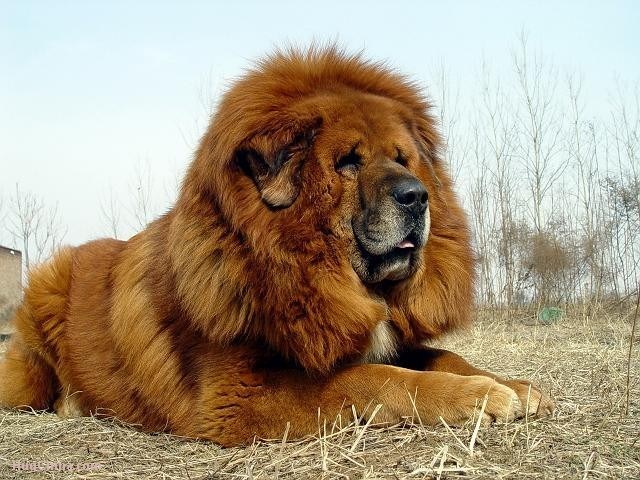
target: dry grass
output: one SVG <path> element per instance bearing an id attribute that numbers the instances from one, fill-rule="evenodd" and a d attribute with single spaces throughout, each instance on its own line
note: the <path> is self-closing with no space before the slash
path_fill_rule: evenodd
<path id="1" fill-rule="evenodd" d="M 70 474 L 54 470 L 24 473 L 12 469 L 14 461 L 59 462 L 76 466 L 89 462 L 98 464 L 93 471 L 74 472 L 73 478 L 207 479 L 222 478 L 250 479 L 285 478 L 462 478 L 640 478 L 640 352 L 635 348 L 632 371 L 630 415 L 625 416 L 626 362 L 630 331 L 628 319 L 603 315 L 596 318 L 574 315 L 554 325 L 527 325 L 520 321 L 503 322 L 487 316 L 478 322 L 472 331 L 450 337 L 442 343 L 483 367 L 512 376 L 531 378 L 549 390 L 558 403 L 553 418 L 477 427 L 472 421 L 464 428 L 407 426 L 379 429 L 349 424 L 350 419 L 342 419 L 342 425 L 322 425 L 314 438 L 290 443 L 257 441 L 249 448 L 223 450 L 210 443 L 185 440 L 167 435 L 145 435 L 132 428 L 90 418 L 63 420 L 51 414 L 0 411 L 0 478 L 64 478 Z"/>

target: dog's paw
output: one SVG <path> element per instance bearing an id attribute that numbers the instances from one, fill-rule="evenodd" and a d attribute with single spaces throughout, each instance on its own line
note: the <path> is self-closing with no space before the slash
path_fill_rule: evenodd
<path id="1" fill-rule="evenodd" d="M 507 422 L 524 415 L 524 411 L 518 394 L 511 388 L 498 382 L 490 377 L 482 376 L 459 376 L 456 380 L 457 385 L 452 389 L 449 401 L 442 416 L 443 420 L 449 424 L 461 425 L 482 411 L 482 423 L 490 423 L 495 421 L 502 422 Z M 482 409 L 486 397 L 486 403 Z"/>
<path id="2" fill-rule="evenodd" d="M 523 407 L 523 411 L 526 411 L 528 415 L 532 415 L 542 417 L 551 415 L 555 409 L 555 405 L 552 399 L 541 391 L 537 386 L 526 380 L 507 380 L 503 383 L 516 392 Z"/>

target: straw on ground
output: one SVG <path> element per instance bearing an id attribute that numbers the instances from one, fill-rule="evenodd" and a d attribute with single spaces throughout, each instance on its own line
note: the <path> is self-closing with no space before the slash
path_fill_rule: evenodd
<path id="1" fill-rule="evenodd" d="M 552 418 L 539 420 L 534 418 L 488 426 L 472 419 L 465 427 L 423 426 L 418 418 L 409 419 L 402 425 L 377 429 L 376 420 L 363 425 L 341 417 L 331 424 L 322 423 L 315 438 L 287 443 L 288 431 L 279 440 L 270 442 L 258 441 L 245 448 L 222 449 L 208 442 L 187 440 L 163 434 L 148 435 L 114 422 L 88 418 L 63 420 L 52 414 L 0 411 L 0 478 L 59 478 L 61 473 L 54 471 L 23 472 L 14 468 L 21 462 L 58 462 L 71 465 L 98 464 L 98 470 L 74 472 L 74 478 L 188 479 L 353 478 L 361 479 L 388 478 L 555 478 L 640 478 L 640 353 L 636 342 L 630 367 L 629 413 L 625 416 L 627 358 L 631 330 L 628 316 L 601 313 L 597 316 L 571 315 L 552 325 L 529 325 L 517 319 L 502 320 L 486 315 L 470 330 L 445 339 L 441 344 L 463 355 L 481 367 L 514 377 L 530 378 L 550 392 L 557 402 L 557 410 Z"/>

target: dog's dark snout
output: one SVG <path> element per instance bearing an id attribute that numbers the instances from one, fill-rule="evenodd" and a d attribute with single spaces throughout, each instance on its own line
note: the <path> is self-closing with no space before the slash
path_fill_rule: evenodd
<path id="1" fill-rule="evenodd" d="M 428 199 L 428 195 L 426 189 L 422 183 L 415 178 L 407 178 L 405 177 L 398 180 L 392 188 L 391 193 L 396 202 L 404 207 L 409 209 L 415 213 L 422 213 L 426 210 Z"/>

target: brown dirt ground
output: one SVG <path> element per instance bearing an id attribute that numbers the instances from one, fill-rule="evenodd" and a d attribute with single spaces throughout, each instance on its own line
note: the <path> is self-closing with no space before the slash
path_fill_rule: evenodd
<path id="1" fill-rule="evenodd" d="M 441 344 L 460 353 L 480 366 L 509 376 L 530 378 L 550 392 L 558 404 L 554 417 L 540 420 L 532 419 L 481 427 L 473 441 L 474 423 L 462 428 L 429 428 L 418 425 L 376 428 L 356 426 L 343 419 L 343 426 L 325 425 L 314 438 L 289 443 L 257 441 L 249 448 L 221 449 L 212 443 L 186 440 L 163 434 L 147 435 L 130 427 L 90 418 L 63 420 L 54 415 L 36 412 L 28 413 L 0 410 L 0 478 L 66 478 L 187 479 L 352 478 L 356 479 L 485 478 L 625 478 L 640 478 L 640 351 L 638 334 L 631 364 L 629 413 L 625 416 L 628 348 L 631 330 L 628 316 L 600 314 L 590 317 L 584 314 L 573 314 L 553 325 L 527 325 L 525 319 L 503 320 L 485 313 L 472 330 L 448 337 Z M 60 473 L 63 467 L 77 469 L 72 473 Z M 19 471 L 19 466 L 46 471 Z"/>

